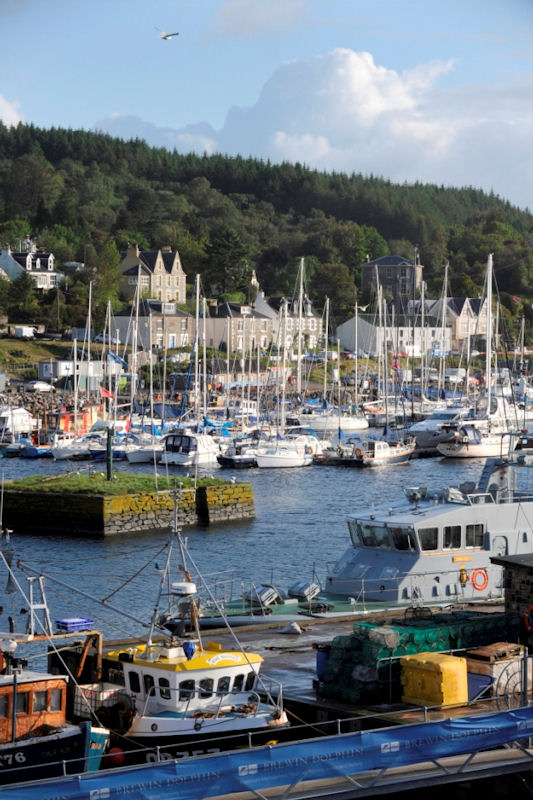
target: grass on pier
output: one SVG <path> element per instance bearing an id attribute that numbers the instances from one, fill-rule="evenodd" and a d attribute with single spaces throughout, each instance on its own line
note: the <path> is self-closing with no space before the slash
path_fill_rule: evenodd
<path id="1" fill-rule="evenodd" d="M 31 491 L 74 494 L 115 495 L 146 493 L 179 489 L 180 485 L 185 489 L 189 489 L 199 486 L 225 484 L 224 480 L 212 478 L 200 478 L 196 480 L 184 476 L 177 479 L 173 477 L 168 479 L 159 475 L 157 485 L 153 474 L 132 474 L 120 472 L 115 472 L 109 482 L 105 472 L 96 471 L 89 473 L 72 473 L 55 476 L 30 476 L 25 478 L 5 482 L 5 488 L 31 492 Z"/>

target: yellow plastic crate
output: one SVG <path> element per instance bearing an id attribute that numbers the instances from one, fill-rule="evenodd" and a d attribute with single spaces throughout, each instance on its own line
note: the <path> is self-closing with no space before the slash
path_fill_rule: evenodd
<path id="1" fill-rule="evenodd" d="M 401 680 L 403 688 L 402 702 L 426 706 L 451 705 L 461 705 L 468 702 L 467 659 L 436 652 L 423 652 L 415 655 L 402 657 L 400 661 L 401 667 Z"/>

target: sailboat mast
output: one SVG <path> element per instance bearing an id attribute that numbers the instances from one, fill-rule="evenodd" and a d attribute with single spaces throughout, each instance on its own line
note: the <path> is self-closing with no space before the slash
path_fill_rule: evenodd
<path id="1" fill-rule="evenodd" d="M 323 390 L 323 399 L 326 400 L 327 394 L 327 382 L 328 360 L 328 350 L 329 328 L 329 297 L 326 297 L 325 304 L 325 348 L 324 367 Z"/>
<path id="2" fill-rule="evenodd" d="M 493 262 L 493 254 L 489 254 L 487 266 L 487 284 L 486 301 L 487 305 L 486 316 L 486 376 L 487 398 L 487 415 L 490 420 L 491 398 L 492 394 L 491 383 L 492 342 L 492 284 Z"/>
<path id="3" fill-rule="evenodd" d="M 298 305 L 298 322 L 297 345 L 297 382 L 296 387 L 297 395 L 301 396 L 301 369 L 302 347 L 303 312 L 303 282 L 304 260 L 302 257 L 300 261 L 299 276 Z"/>
<path id="4" fill-rule="evenodd" d="M 195 327 L 194 350 L 195 383 L 194 390 L 194 411 L 197 424 L 199 419 L 199 366 L 198 349 L 199 327 L 199 301 L 200 279 L 200 275 L 196 274 L 196 294 L 195 317 Z"/>

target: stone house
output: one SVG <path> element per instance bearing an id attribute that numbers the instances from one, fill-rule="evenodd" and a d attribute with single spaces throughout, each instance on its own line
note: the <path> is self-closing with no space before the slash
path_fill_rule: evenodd
<path id="1" fill-rule="evenodd" d="M 118 332 L 121 343 L 133 343 L 134 330 L 136 326 L 136 338 L 138 347 L 146 351 L 150 351 L 150 343 L 153 349 L 172 349 L 190 346 L 194 343 L 195 331 L 195 320 L 191 314 L 178 308 L 174 302 L 165 302 L 158 300 L 146 299 L 140 301 L 137 322 L 135 327 L 135 311 L 132 306 L 115 313 L 113 320 L 114 332 Z"/>
<path id="2" fill-rule="evenodd" d="M 119 283 L 119 291 L 124 298 L 133 298 L 136 292 L 138 282 L 140 281 L 141 296 L 149 296 L 165 303 L 185 304 L 186 300 L 186 278 L 178 252 L 165 247 L 158 250 L 142 251 L 136 245 L 129 245 L 127 251 L 120 254 L 122 259 L 119 269 L 122 277 Z"/>
<path id="3" fill-rule="evenodd" d="M 422 282 L 423 267 L 420 263 L 418 251 L 415 251 L 415 261 L 394 255 L 387 255 L 372 261 L 368 261 L 361 265 L 361 289 L 364 290 L 372 287 L 376 288 L 379 283 L 385 294 L 394 299 L 395 307 L 405 314 L 409 302 L 421 288 Z"/>
<path id="4" fill-rule="evenodd" d="M 232 302 L 219 302 L 213 301 L 208 308 L 208 315 L 199 321 L 199 340 L 203 341 L 205 328 L 205 341 L 208 348 L 218 349 L 223 342 L 226 346 L 226 351 L 232 353 L 255 353 L 259 347 L 264 350 L 270 347 L 273 338 L 274 320 L 270 317 L 257 311 L 253 306 Z"/>
<path id="5" fill-rule="evenodd" d="M 305 295 L 302 299 L 301 310 L 298 297 L 289 298 L 282 296 L 271 297 L 267 299 L 262 291 L 259 291 L 255 299 L 254 306 L 256 312 L 272 320 L 272 342 L 296 354 L 298 346 L 298 335 L 301 334 L 301 352 L 303 353 L 307 350 L 314 350 L 323 345 L 323 319 L 314 312 L 311 302 Z"/>

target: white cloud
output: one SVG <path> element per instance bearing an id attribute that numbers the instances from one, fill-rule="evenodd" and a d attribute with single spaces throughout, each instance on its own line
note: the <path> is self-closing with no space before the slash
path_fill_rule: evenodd
<path id="1" fill-rule="evenodd" d="M 214 27 L 220 32 L 237 37 L 246 37 L 259 32 L 263 33 L 272 29 L 286 27 L 294 21 L 296 17 L 300 17 L 308 3 L 308 0 L 228 0 L 219 8 L 214 21 Z"/>
<path id="2" fill-rule="evenodd" d="M 141 136 L 156 145 L 258 157 L 275 161 L 299 161 L 317 169 L 379 175 L 396 182 L 427 182 L 456 187 L 471 186 L 495 193 L 517 205 L 533 209 L 533 121 L 531 76 L 511 76 L 507 86 L 465 85 L 459 88 L 443 89 L 439 87 L 439 77 L 455 68 L 453 62 L 431 62 L 402 73 L 375 64 L 372 54 L 337 48 L 332 52 L 303 61 L 291 61 L 280 66 L 264 86 L 255 104 L 249 108 L 230 108 L 223 129 L 215 131 L 205 122 L 179 130 L 160 129 L 137 120 L 137 127 L 129 124 L 129 136 Z M 107 129 L 116 135 L 116 124 L 107 121 Z"/>
<path id="3" fill-rule="evenodd" d="M 19 110 L 19 106 L 18 102 L 11 102 L 7 100 L 0 94 L 0 119 L 7 127 L 15 126 L 20 122 L 24 121 L 23 117 Z"/>

